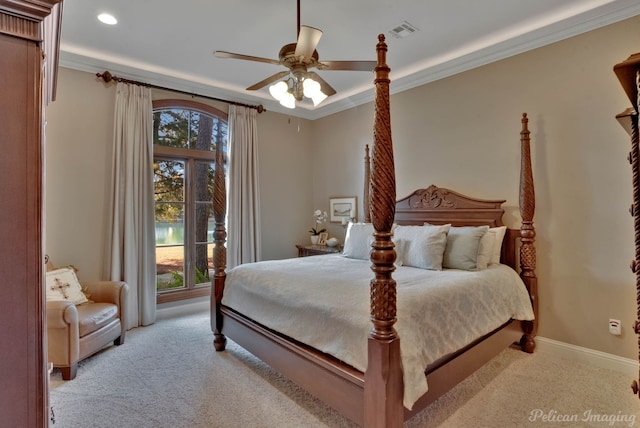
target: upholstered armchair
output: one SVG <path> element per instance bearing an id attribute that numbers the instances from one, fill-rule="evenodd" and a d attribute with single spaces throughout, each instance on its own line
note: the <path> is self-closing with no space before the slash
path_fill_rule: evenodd
<path id="1" fill-rule="evenodd" d="M 79 304 L 73 301 L 70 289 L 73 285 L 68 276 L 53 277 L 55 272 L 68 275 L 63 269 L 47 271 L 47 300 L 46 305 L 47 323 L 48 360 L 55 367 L 60 368 L 63 380 L 70 380 L 75 378 L 79 361 L 101 350 L 112 342 L 117 346 L 125 342 L 125 308 L 128 291 L 127 283 L 115 281 L 81 282 L 82 292 L 86 298 Z M 64 298 L 51 298 L 49 288 L 59 288 L 64 294 Z"/>

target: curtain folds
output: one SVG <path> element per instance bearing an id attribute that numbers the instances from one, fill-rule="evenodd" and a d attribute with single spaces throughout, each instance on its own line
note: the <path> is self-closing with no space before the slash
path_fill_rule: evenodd
<path id="1" fill-rule="evenodd" d="M 260 199 L 258 182 L 259 174 L 258 168 L 257 113 L 255 109 L 232 105 L 229 109 L 229 155 L 230 161 L 228 175 L 229 180 L 228 217 L 228 235 L 227 264 L 229 268 L 245 263 L 253 262 L 261 260 L 260 223 Z"/>
<path id="2" fill-rule="evenodd" d="M 127 282 L 130 288 L 126 310 L 126 329 L 154 323 L 156 316 L 156 291 L 153 161 L 152 121 L 153 116 L 151 89 L 139 86 L 117 83 L 116 93 L 111 197 L 108 215 L 105 270 L 105 276 L 111 280 L 121 280 Z"/>

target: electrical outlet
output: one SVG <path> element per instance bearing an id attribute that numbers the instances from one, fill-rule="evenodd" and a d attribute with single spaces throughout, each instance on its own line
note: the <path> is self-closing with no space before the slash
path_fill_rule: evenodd
<path id="1" fill-rule="evenodd" d="M 620 320 L 613 319 L 609 319 L 609 332 L 613 335 L 621 335 L 621 324 Z"/>

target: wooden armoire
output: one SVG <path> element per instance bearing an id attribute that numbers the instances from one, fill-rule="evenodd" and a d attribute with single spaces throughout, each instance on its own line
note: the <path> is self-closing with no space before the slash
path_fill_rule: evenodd
<path id="1" fill-rule="evenodd" d="M 43 108 L 53 98 L 55 87 L 59 31 L 61 19 L 61 0 L 0 0 L 0 327 L 0 425 L 8 427 L 45 427 L 49 425 L 47 348 L 46 339 L 43 256 L 44 236 L 44 123 Z"/>

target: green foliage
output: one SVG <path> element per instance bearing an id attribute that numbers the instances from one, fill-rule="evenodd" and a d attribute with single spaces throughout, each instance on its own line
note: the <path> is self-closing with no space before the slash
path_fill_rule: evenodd
<path id="1" fill-rule="evenodd" d="M 184 285 L 184 277 L 182 273 L 173 271 L 175 272 L 170 272 L 171 276 L 171 280 L 168 283 L 164 284 L 164 288 L 168 289 L 175 288 L 182 288 Z"/>
<path id="2" fill-rule="evenodd" d="M 175 271 L 170 272 L 171 278 L 168 282 L 164 282 L 159 279 L 157 281 L 157 289 L 159 290 L 179 288 L 184 288 L 184 278 L 183 273 Z M 208 271 L 202 272 L 197 268 L 195 269 L 196 279 L 195 284 L 201 284 L 205 283 L 210 282 Z"/>
<path id="3" fill-rule="evenodd" d="M 313 235 L 318 235 L 324 232 L 326 232 L 326 228 L 317 229 L 315 228 L 311 228 L 309 231 L 310 234 Z"/>

